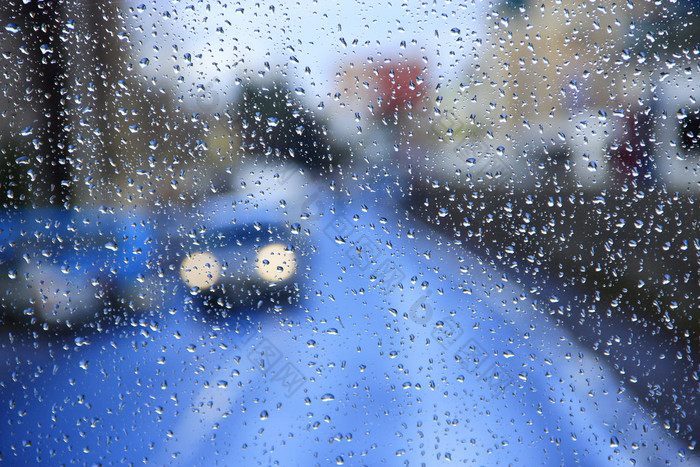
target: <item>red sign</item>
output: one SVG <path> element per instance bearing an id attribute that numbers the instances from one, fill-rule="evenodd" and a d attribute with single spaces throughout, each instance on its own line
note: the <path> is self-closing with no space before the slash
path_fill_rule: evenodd
<path id="1" fill-rule="evenodd" d="M 425 99 L 424 91 L 426 87 L 425 80 L 425 65 L 419 62 L 400 62 L 398 63 L 385 63 L 377 68 L 379 83 L 378 87 L 382 101 L 379 107 L 381 115 L 386 117 L 395 114 L 403 114 L 414 113 L 422 109 Z"/>

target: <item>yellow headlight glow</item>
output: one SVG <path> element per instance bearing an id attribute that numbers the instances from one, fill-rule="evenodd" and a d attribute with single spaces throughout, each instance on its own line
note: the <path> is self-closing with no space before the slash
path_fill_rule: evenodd
<path id="1" fill-rule="evenodd" d="M 294 252 L 287 249 L 283 244 L 276 243 L 265 246 L 258 251 L 256 262 L 256 271 L 260 278 L 266 281 L 275 283 L 286 280 L 296 273 L 297 265 L 297 260 Z"/>
<path id="2" fill-rule="evenodd" d="M 209 289 L 218 282 L 222 269 L 220 264 L 216 257 L 212 254 L 207 252 L 199 252 L 188 255 L 184 258 L 180 267 L 180 273 L 181 277 L 186 284 L 191 287 L 196 287 L 200 289 Z"/>

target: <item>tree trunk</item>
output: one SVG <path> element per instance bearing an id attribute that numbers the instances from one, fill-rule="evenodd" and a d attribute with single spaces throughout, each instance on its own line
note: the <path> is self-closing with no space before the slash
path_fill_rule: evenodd
<path id="1" fill-rule="evenodd" d="M 35 171 L 34 183 L 31 189 L 36 204 L 63 204 L 67 206 L 70 201 L 69 130 L 66 100 L 67 89 L 66 50 L 62 40 L 64 24 L 61 6 L 62 2 L 54 0 L 48 0 L 43 2 L 33 1 L 26 4 L 20 1 L 17 10 L 22 28 L 22 41 L 27 53 L 28 89 L 25 99 L 34 101 L 28 106 L 34 109 L 36 126 L 31 135 L 32 141 L 28 145 L 28 151 L 33 156 Z"/>

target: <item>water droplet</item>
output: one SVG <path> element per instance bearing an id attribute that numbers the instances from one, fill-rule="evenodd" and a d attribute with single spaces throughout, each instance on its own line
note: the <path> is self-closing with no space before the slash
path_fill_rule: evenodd
<path id="1" fill-rule="evenodd" d="M 321 400 L 325 402 L 334 400 L 335 399 L 334 395 L 330 393 L 327 393 L 322 396 L 321 395 Z"/>
<path id="2" fill-rule="evenodd" d="M 88 340 L 82 337 L 76 337 L 74 341 L 76 345 L 76 346 L 80 347 L 82 346 L 89 345 L 90 343 Z"/>

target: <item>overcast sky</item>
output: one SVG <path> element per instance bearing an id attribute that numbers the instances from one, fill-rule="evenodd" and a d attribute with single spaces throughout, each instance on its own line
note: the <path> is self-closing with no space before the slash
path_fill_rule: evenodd
<path id="1" fill-rule="evenodd" d="M 429 74 L 455 78 L 471 58 L 474 39 L 485 29 L 485 15 L 489 8 L 487 2 L 440 2 L 436 3 L 400 2 L 335 2 L 303 0 L 296 2 L 165 1 L 160 0 L 140 6 L 143 2 L 128 0 L 127 5 L 135 9 L 130 21 L 130 39 L 134 42 L 142 40 L 133 59 L 148 61 L 142 72 L 174 83 L 178 75 L 172 66 L 179 66 L 183 80 L 176 89 L 188 100 L 192 91 L 209 96 L 212 104 L 228 99 L 234 80 L 264 72 L 268 76 L 283 70 L 294 85 L 303 88 L 307 102 L 327 99 L 327 94 L 333 91 L 333 77 L 340 67 L 349 62 L 359 65 L 370 57 L 376 62 L 388 57 L 395 58 L 401 52 L 412 57 L 428 57 Z M 270 71 L 266 70 L 265 61 L 269 63 Z"/>

